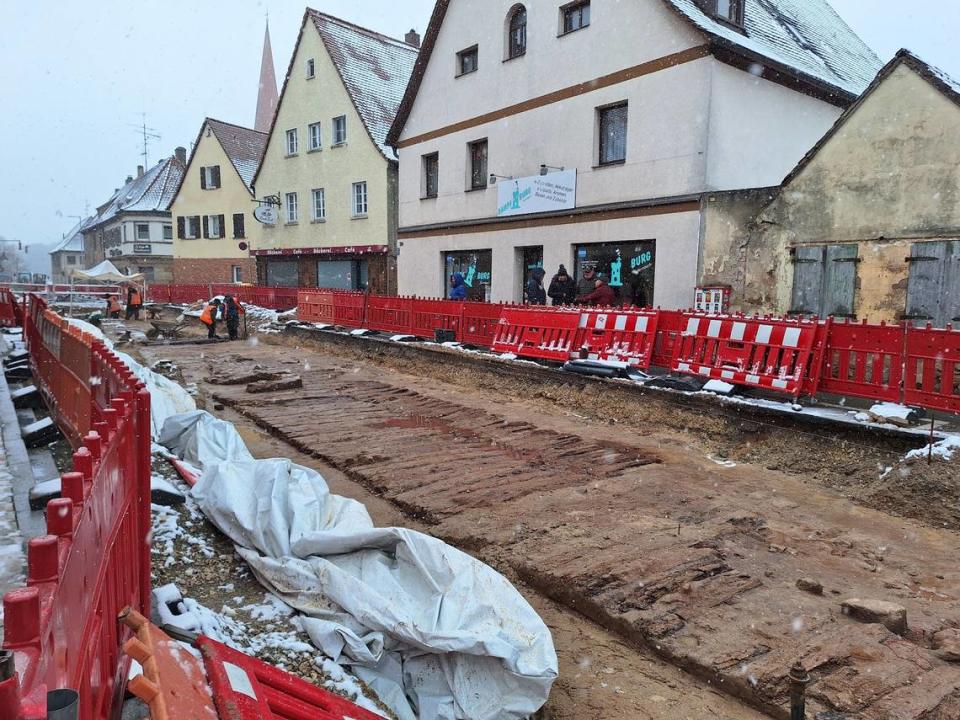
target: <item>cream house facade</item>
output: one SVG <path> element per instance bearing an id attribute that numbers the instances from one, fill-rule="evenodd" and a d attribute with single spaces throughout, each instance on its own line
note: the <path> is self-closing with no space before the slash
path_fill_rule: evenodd
<path id="1" fill-rule="evenodd" d="M 712 3 L 683 0 L 554 3 L 507 0 L 439 0 L 420 57 L 389 139 L 399 151 L 400 167 L 399 292 L 432 296 L 445 291 L 450 272 L 458 271 L 475 280 L 467 294 L 477 300 L 522 301 L 524 281 L 533 267 L 543 265 L 549 278 L 562 264 L 578 278 L 588 266 L 604 272 L 623 302 L 677 308 L 691 306 L 700 275 L 702 238 L 711 232 L 704 209 L 710 192 L 774 186 L 869 82 L 880 63 L 822 0 L 781 10 L 753 2 Z M 836 58 L 827 69 L 818 55 L 828 52 Z"/>
<path id="2" fill-rule="evenodd" d="M 267 134 L 207 117 L 203 123 L 179 189 L 170 206 L 175 234 L 173 241 L 173 277 L 176 284 L 251 283 L 256 282 L 256 264 L 250 254 L 250 248 L 257 245 L 261 226 L 253 219 L 254 201 L 251 184 L 266 143 Z"/>
<path id="3" fill-rule="evenodd" d="M 253 184 L 259 201 L 276 201 L 280 221 L 262 228 L 251 253 L 257 258 L 259 281 L 272 286 L 334 287 L 345 289 L 368 289 L 383 293 L 395 292 L 395 240 L 397 221 L 397 163 L 393 151 L 385 145 L 385 135 L 392 122 L 417 55 L 417 47 L 308 9 L 287 73 L 262 162 Z"/>

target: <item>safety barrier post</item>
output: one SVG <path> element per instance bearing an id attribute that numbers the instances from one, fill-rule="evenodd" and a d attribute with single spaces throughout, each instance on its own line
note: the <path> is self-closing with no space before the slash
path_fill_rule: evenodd
<path id="1" fill-rule="evenodd" d="M 152 446 L 151 419 L 151 400 L 149 390 L 141 385 L 137 393 L 136 409 L 137 447 L 137 456 L 139 463 L 139 491 L 138 495 L 139 525 L 138 539 L 142 546 L 134 553 L 140 555 L 140 591 L 141 597 L 140 612 L 149 618 L 151 607 L 151 558 L 149 538 L 152 524 L 151 508 Z"/>

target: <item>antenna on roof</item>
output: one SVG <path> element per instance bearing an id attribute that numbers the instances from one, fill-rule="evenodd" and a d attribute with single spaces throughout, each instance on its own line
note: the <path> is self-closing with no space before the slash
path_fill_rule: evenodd
<path id="1" fill-rule="evenodd" d="M 151 127 L 146 126 L 145 117 L 145 113 L 141 113 L 142 119 L 141 123 L 137 125 L 130 125 L 136 128 L 141 133 L 143 148 L 141 154 L 144 160 L 144 169 L 149 168 L 148 151 L 148 147 L 149 143 L 161 139 L 159 131 Z"/>

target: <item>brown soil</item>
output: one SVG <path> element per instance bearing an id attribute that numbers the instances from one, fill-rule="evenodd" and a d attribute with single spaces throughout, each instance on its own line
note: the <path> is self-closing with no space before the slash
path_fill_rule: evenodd
<path id="1" fill-rule="evenodd" d="M 750 717 L 742 706 L 707 710 L 716 688 L 783 718 L 787 699 L 786 671 L 799 658 L 812 676 L 810 710 L 833 709 L 868 720 L 948 717 L 955 705 L 960 673 L 929 650 L 929 637 L 940 628 L 960 625 L 960 574 L 955 563 L 959 536 L 861 507 L 822 487 L 875 476 L 910 446 L 909 442 L 809 427 L 716 408 L 684 406 L 648 393 L 613 392 L 610 385 L 464 363 L 457 357 L 370 345 L 314 345 L 299 339 L 295 360 L 287 346 L 212 346 L 178 361 L 188 382 L 197 382 L 212 369 L 259 364 L 279 370 L 297 366 L 305 389 L 252 398 L 241 388 L 207 388 L 221 401 L 306 454 L 342 471 L 350 483 L 334 490 L 369 502 L 372 495 L 430 525 L 430 530 L 528 584 L 527 595 L 538 609 L 552 605 L 576 630 L 545 614 L 555 634 L 563 674 L 549 706 L 556 717 L 584 717 L 582 707 L 596 708 L 596 717 Z M 860 624 L 840 614 L 840 602 L 850 596 L 896 601 L 907 608 L 911 631 L 901 639 L 881 626 Z M 593 676 L 579 697 L 568 684 L 583 682 L 584 636 L 589 658 L 596 647 L 625 658 L 623 692 L 635 703 L 631 712 Z M 697 673 L 700 684 L 681 674 L 674 708 L 656 715 L 663 696 L 644 664 L 660 673 L 673 672 L 663 661 Z M 796 580 L 811 577 L 824 584 L 824 597 L 797 590 Z M 921 514 L 919 471 L 914 495 L 898 509 Z M 605 631 L 539 597 L 537 592 L 598 622 Z M 859 500 L 892 504 L 895 492 L 886 499 L 863 492 Z"/>

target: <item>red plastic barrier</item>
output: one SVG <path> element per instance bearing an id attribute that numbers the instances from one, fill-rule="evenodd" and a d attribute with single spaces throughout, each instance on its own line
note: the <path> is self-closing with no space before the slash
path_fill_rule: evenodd
<path id="1" fill-rule="evenodd" d="M 7 289 L 0 289 L 0 326 L 7 327 L 18 327 L 22 326 L 22 315 L 18 314 L 18 304 L 17 299 L 14 293 Z"/>
<path id="2" fill-rule="evenodd" d="M 815 322 L 749 318 L 736 318 L 701 315 L 688 317 L 686 329 L 679 338 L 671 366 L 673 371 L 725 381 L 733 384 L 751 386 L 798 396 L 802 391 L 804 381 L 813 358 L 813 351 L 820 325 Z"/>
<path id="3" fill-rule="evenodd" d="M 368 296 L 366 311 L 366 327 L 372 330 L 396 334 L 412 334 L 412 308 L 413 298 L 402 297 Z"/>
<path id="4" fill-rule="evenodd" d="M 354 328 L 363 328 L 365 322 L 367 297 L 364 293 L 356 292 L 343 292 L 333 291 L 332 295 L 334 324 Z"/>
<path id="5" fill-rule="evenodd" d="M 590 309 L 581 311 L 579 327 L 582 330 L 576 344 L 588 353 L 587 358 L 594 359 L 621 361 L 637 367 L 646 369 L 650 366 L 657 334 L 658 311 L 644 310 Z"/>
<path id="6" fill-rule="evenodd" d="M 438 299 L 429 299 L 413 298 L 411 304 L 411 312 L 409 333 L 422 338 L 434 340 L 436 330 L 452 330 L 457 334 L 464 307 L 462 301 L 453 301 Z"/>
<path id="7" fill-rule="evenodd" d="M 578 349 L 577 342 L 580 335 L 580 312 L 575 309 L 549 310 L 542 309 L 504 308 L 492 348 L 497 353 L 512 353 L 520 357 L 561 362 L 566 362 Z"/>
<path id="8" fill-rule="evenodd" d="M 906 327 L 904 398 L 905 404 L 918 406 L 960 414 L 960 329 L 954 330 L 949 324 L 947 329 L 920 328 Z"/>
<path id="9" fill-rule="evenodd" d="M 119 359 L 98 342 L 70 328 L 58 317 L 45 309 L 44 301 L 32 296 L 25 329 L 35 377 L 45 395 L 54 399 L 65 416 L 87 402 L 86 415 L 93 427 L 73 453 L 73 471 L 62 476 L 62 497 L 47 504 L 47 535 L 28 542 L 28 585 L 4 595 L 4 649 L 13 651 L 17 675 L 0 683 L 0 717 L 15 720 L 41 720 L 46 717 L 46 691 L 66 687 L 80 692 L 80 720 L 105 720 L 117 714 L 128 669 L 120 645 L 130 634 L 115 622 L 120 610 L 129 604 L 149 615 L 150 575 L 150 397 Z M 80 373 L 85 358 L 88 372 L 111 378 L 107 388 L 119 388 L 117 397 L 107 397 L 108 389 L 96 397 L 90 392 L 90 375 Z M 54 377 L 58 372 L 74 379 L 58 385 Z M 81 399 L 61 396 L 64 392 L 81 394 Z M 70 357 L 65 365 L 59 358 L 65 352 Z"/>
<path id="10" fill-rule="evenodd" d="M 298 297 L 297 315 L 299 320 L 304 322 L 319 323 L 330 325 L 334 324 L 334 297 L 332 292 L 319 290 L 301 291 Z"/>
<path id="11" fill-rule="evenodd" d="M 202 653 L 204 666 L 220 718 L 237 720 L 379 720 L 379 716 L 367 711 L 340 697 L 268 664 L 234 650 L 201 634 L 195 643 Z"/>
<path id="12" fill-rule="evenodd" d="M 835 320 L 823 329 L 824 341 L 822 369 L 818 372 L 810 372 L 804 391 L 812 395 L 819 391 L 828 393 L 894 402 L 900 402 L 903 373 L 903 353 L 904 329 L 899 326 L 859 324 Z"/>
<path id="13" fill-rule="evenodd" d="M 673 356 L 681 334 L 686 326 L 686 316 L 684 312 L 678 311 L 656 310 L 659 316 L 657 326 L 657 335 L 652 354 L 651 365 L 655 367 L 669 368 L 672 362 Z"/>
<path id="14" fill-rule="evenodd" d="M 465 344 L 487 347 L 492 347 L 503 310 L 507 307 L 515 307 L 501 304 L 474 302 L 463 302 L 462 316 L 457 337 L 458 341 Z"/>

